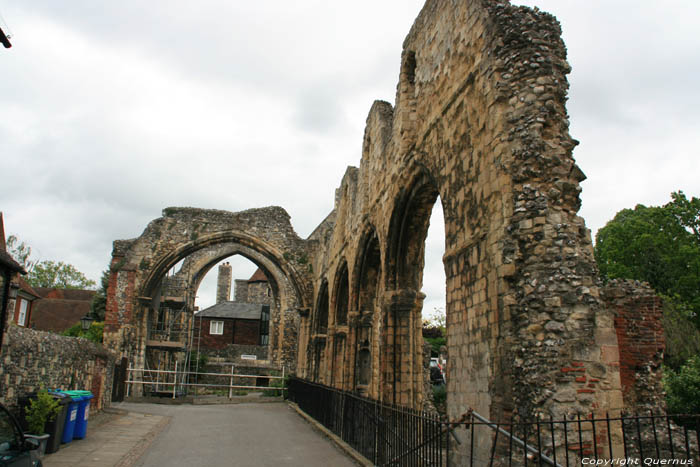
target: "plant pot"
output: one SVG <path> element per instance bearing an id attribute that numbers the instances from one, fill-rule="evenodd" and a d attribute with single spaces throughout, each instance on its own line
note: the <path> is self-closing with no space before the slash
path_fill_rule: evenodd
<path id="1" fill-rule="evenodd" d="M 43 458 L 45 453 L 48 440 L 50 436 L 49 434 L 43 434 L 39 435 L 27 433 L 24 433 L 25 438 L 31 438 L 39 441 L 39 447 L 37 450 L 37 454 L 39 458 Z"/>

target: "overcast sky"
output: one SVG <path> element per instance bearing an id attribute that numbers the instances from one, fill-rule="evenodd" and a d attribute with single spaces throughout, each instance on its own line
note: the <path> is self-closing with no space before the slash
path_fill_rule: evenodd
<path id="1" fill-rule="evenodd" d="M 365 120 L 373 99 L 394 102 L 402 43 L 423 3 L 418 0 L 330 1 L 185 1 L 0 0 L 1 26 L 12 35 L 13 49 L 0 49 L 0 155 L 2 179 L 0 202 L 7 234 L 15 233 L 33 248 L 33 258 L 69 261 L 96 281 L 109 262 L 113 240 L 136 237 L 167 205 L 236 210 L 279 204 L 290 213 L 295 230 L 305 239 L 332 208 L 334 193 L 347 166 L 359 164 Z M 656 205 L 668 202 L 670 192 L 680 189 L 698 197 L 700 129 L 700 33 L 700 1 L 627 1 L 535 0 L 523 2 L 553 13 L 561 22 L 572 68 L 569 107 L 572 136 L 581 142 L 573 154 L 588 178 L 583 184 L 581 213 L 594 233 L 621 209 L 638 204 Z M 443 305 L 444 278 L 441 263 L 444 236 L 435 227 L 430 232 L 425 283 L 427 311 Z M 206 285 L 199 298 L 213 294 L 213 286 Z M 249 277 L 250 267 L 233 276 Z"/>

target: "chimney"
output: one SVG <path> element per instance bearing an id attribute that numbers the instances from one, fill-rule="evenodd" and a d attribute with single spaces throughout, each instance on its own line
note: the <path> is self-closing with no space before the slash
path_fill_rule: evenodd
<path id="1" fill-rule="evenodd" d="M 217 287 L 216 304 L 230 300 L 231 287 L 232 273 L 232 268 L 228 262 L 220 265 L 218 270 Z"/>

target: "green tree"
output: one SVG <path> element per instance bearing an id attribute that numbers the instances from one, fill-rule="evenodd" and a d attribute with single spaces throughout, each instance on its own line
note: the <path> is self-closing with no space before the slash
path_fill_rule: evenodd
<path id="1" fill-rule="evenodd" d="M 7 238 L 6 243 L 8 252 L 17 262 L 23 266 L 26 271 L 30 272 L 35 263 L 29 259 L 31 252 L 31 248 L 24 242 L 19 240 L 17 236 L 13 234 Z"/>
<path id="2" fill-rule="evenodd" d="M 100 286 L 92 300 L 91 305 L 91 315 L 98 321 L 104 321 L 106 310 L 106 305 L 107 291 L 110 275 L 109 270 L 104 270 L 101 275 Z"/>
<path id="3" fill-rule="evenodd" d="M 26 278 L 27 282 L 32 286 L 39 287 L 49 287 L 75 289 L 89 289 L 96 285 L 95 281 L 89 279 L 81 272 L 76 269 L 73 265 L 65 263 L 61 261 L 57 262 L 48 260 L 44 260 L 35 264 L 33 268 Z"/>
<path id="4" fill-rule="evenodd" d="M 699 233 L 700 219 L 700 199 L 692 197 L 689 201 L 683 192 L 672 193 L 672 201 L 661 207 L 647 207 L 639 204 L 633 209 L 623 209 L 599 231 L 596 237 L 595 255 L 601 274 L 605 279 L 624 278 L 646 281 L 657 291 L 672 301 L 677 310 L 689 317 L 700 329 L 700 237 Z"/>
<path id="5" fill-rule="evenodd" d="M 669 412 L 676 414 L 696 414 L 700 413 L 700 357 L 693 355 L 677 373 L 670 369 L 666 368 L 663 382 L 667 393 L 667 401 Z"/>

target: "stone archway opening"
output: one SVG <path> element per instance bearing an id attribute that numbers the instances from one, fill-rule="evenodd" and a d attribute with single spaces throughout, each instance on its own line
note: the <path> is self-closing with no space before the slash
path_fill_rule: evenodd
<path id="1" fill-rule="evenodd" d="M 320 377 L 325 375 L 322 369 L 325 365 L 325 354 L 327 338 L 329 318 L 329 306 L 328 283 L 324 280 L 321 284 L 316 297 L 312 322 L 312 345 L 310 349 L 312 353 L 312 364 L 311 373 L 315 381 L 324 381 Z"/>
<path id="2" fill-rule="evenodd" d="M 194 340 L 197 357 L 204 354 L 210 359 L 241 364 L 241 358 L 268 361 L 273 345 L 277 338 L 275 326 L 270 324 L 279 322 L 280 310 L 279 287 L 271 273 L 253 261 L 240 254 L 235 254 L 221 259 L 215 257 L 199 271 L 194 271 L 192 282 L 195 295 L 194 304 Z"/>
<path id="3" fill-rule="evenodd" d="M 356 293 L 352 298 L 353 308 L 349 322 L 349 332 L 351 368 L 354 376 L 352 389 L 365 396 L 376 396 L 373 390 L 379 377 L 379 371 L 373 370 L 379 368 L 379 337 L 377 333 L 381 319 L 381 309 L 379 302 L 380 283 L 382 271 L 382 264 L 380 244 L 375 228 L 370 228 L 361 242 L 356 269 L 355 287 Z"/>
<path id="4" fill-rule="evenodd" d="M 380 364 L 382 375 L 381 393 L 383 399 L 397 404 L 421 407 L 433 396 L 430 384 L 430 351 L 425 345 L 423 334 L 424 319 L 429 316 L 423 311 L 427 298 L 426 289 L 430 292 L 430 304 L 435 308 L 440 308 L 439 303 L 444 303 L 446 285 L 443 268 L 442 274 L 437 273 L 442 266 L 441 256 L 444 251 L 444 220 L 438 223 L 432 215 L 435 205 L 441 202 L 436 182 L 427 172 L 420 172 L 406 191 L 402 193 L 397 201 L 391 220 L 388 245 L 386 285 L 388 296 L 382 315 L 382 360 Z M 442 232 L 442 249 L 439 240 L 432 238 L 426 248 L 431 220 L 440 224 L 436 230 Z M 426 267 L 426 257 L 429 261 L 427 269 L 432 275 L 424 282 L 424 271 Z M 436 216 L 440 216 L 442 209 L 436 209 Z"/>

